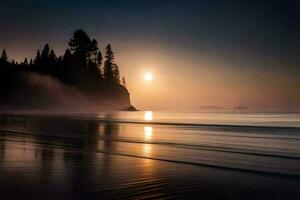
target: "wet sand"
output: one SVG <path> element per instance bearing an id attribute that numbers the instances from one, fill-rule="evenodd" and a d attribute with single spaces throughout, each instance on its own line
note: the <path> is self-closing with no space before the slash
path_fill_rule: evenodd
<path id="1" fill-rule="evenodd" d="M 291 152 L 283 151 L 279 157 L 273 153 L 273 157 L 263 155 L 266 159 L 258 161 L 261 155 L 252 155 L 251 149 L 247 148 L 249 158 L 244 155 L 235 154 L 228 158 L 223 152 L 217 156 L 218 152 L 211 149 L 196 148 L 196 152 L 177 145 L 169 145 L 177 141 L 171 138 L 176 136 L 175 131 L 170 127 L 150 126 L 153 128 L 146 128 L 141 125 L 123 125 L 113 122 L 98 122 L 87 120 L 69 119 L 58 117 L 1 116 L 0 141 L 0 199 L 170 199 L 297 199 L 300 195 L 299 162 L 297 151 Z M 275 163 L 279 163 L 283 159 L 290 165 L 284 169 L 270 168 Z M 168 145 L 162 143 L 167 134 L 171 134 Z M 207 136 L 202 132 L 202 139 L 212 139 Z M 140 138 L 138 129 L 142 131 L 144 139 Z M 183 132 L 187 131 L 177 127 L 176 131 Z M 264 166 L 265 168 L 254 170 L 258 166 Z M 223 140 L 225 136 L 217 135 Z M 239 141 L 240 145 L 246 141 Z M 261 154 L 267 152 L 255 152 Z"/>

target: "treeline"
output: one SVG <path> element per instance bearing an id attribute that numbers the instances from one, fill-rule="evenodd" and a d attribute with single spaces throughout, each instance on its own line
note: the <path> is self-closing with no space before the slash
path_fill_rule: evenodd
<path id="1" fill-rule="evenodd" d="M 50 48 L 47 43 L 42 50 L 38 50 L 34 59 L 25 59 L 24 61 L 19 63 L 13 60 L 9 62 L 11 66 L 18 70 L 25 71 L 35 72 L 40 74 L 49 75 L 60 80 L 63 84 L 73 85 L 85 91 L 87 90 L 92 91 L 112 87 L 116 85 L 120 85 L 125 87 L 126 84 L 124 76 L 120 81 L 120 73 L 119 68 L 114 59 L 114 53 L 110 44 L 106 46 L 104 58 L 103 55 L 98 46 L 98 42 L 94 39 L 90 39 L 86 32 L 82 30 L 76 30 L 69 42 L 69 47 L 65 52 L 63 56 L 57 56 L 54 50 Z M 1 56 L 1 60 L 8 61 L 7 51 L 4 49 Z"/>
<path id="2" fill-rule="evenodd" d="M 24 62 L 17 62 L 9 59 L 6 50 L 3 50 L 0 60 L 0 104 L 9 103 L 17 101 L 17 104 L 22 104 L 23 101 L 38 103 L 35 97 L 39 95 L 41 100 L 45 93 L 39 88 L 38 90 L 36 85 L 32 86 L 28 81 L 24 81 L 24 74 L 37 74 L 46 77 L 50 77 L 56 80 L 64 86 L 72 86 L 94 101 L 99 102 L 106 100 L 121 106 L 126 106 L 130 105 L 129 93 L 126 87 L 125 78 L 120 79 L 120 73 L 119 68 L 115 61 L 114 53 L 110 44 L 107 45 L 104 53 L 102 53 L 96 40 L 91 38 L 82 30 L 76 30 L 68 43 L 69 47 L 62 56 L 57 56 L 54 50 L 53 51 L 47 43 L 42 50 L 37 50 L 35 58 L 31 59 L 25 58 Z"/>

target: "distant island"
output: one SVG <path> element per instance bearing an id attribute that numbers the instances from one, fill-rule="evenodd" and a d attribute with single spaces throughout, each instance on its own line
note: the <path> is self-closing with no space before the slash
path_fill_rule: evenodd
<path id="1" fill-rule="evenodd" d="M 205 105 L 207 106 L 200 106 L 199 109 L 202 110 L 221 110 L 226 109 L 224 107 L 209 105 Z"/>
<path id="2" fill-rule="evenodd" d="M 248 107 L 244 106 L 238 106 L 231 108 L 224 107 L 212 105 L 204 105 L 206 106 L 201 106 L 197 109 L 202 110 L 248 110 Z"/>
<path id="3" fill-rule="evenodd" d="M 235 109 L 233 110 L 248 110 L 248 107 L 244 106 L 237 106 L 233 108 Z"/>
<path id="4" fill-rule="evenodd" d="M 104 58 L 98 46 L 98 42 L 94 39 L 90 39 L 86 32 L 82 30 L 76 30 L 69 42 L 69 47 L 65 52 L 63 56 L 57 56 L 54 50 L 50 48 L 47 43 L 42 50 L 38 50 L 34 59 L 25 58 L 23 62 L 18 62 L 8 58 L 6 50 L 3 50 L 0 60 L 0 109 L 34 109 L 61 108 L 75 110 L 82 110 L 86 109 L 99 110 L 137 110 L 130 104 L 130 95 L 126 85 L 125 77 L 120 77 L 119 67 L 115 62 L 114 53 L 110 44 L 106 45 Z"/>

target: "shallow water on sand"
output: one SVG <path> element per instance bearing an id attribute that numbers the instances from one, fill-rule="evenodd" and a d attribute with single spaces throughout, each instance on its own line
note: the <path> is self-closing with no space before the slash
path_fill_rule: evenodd
<path id="1" fill-rule="evenodd" d="M 0 115 L 0 193 L 0 199 L 13 199 L 17 198 L 30 199 L 89 199 L 164 198 L 197 199 L 201 197 L 207 199 L 289 199 L 298 197 L 300 193 L 300 113 L 242 112 L 188 112 L 180 113 L 147 111 L 147 112 L 85 113 L 60 114 L 54 113 L 8 113 Z"/>

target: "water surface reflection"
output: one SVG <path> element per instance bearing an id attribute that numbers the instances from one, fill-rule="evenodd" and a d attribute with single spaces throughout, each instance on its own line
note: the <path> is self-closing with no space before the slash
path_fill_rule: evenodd
<path id="1" fill-rule="evenodd" d="M 118 123 L 108 120 L 114 117 L 113 114 L 101 114 L 106 120 L 102 121 L 59 116 L 20 116 L 6 115 L 0 117 L 0 185 L 2 189 L 0 193 L 0 199 L 17 199 L 31 197 L 26 199 L 40 199 L 48 196 L 54 199 L 94 199 L 105 198 L 112 199 L 117 198 L 121 199 L 154 197 L 162 198 L 171 196 L 175 198 L 202 197 L 207 199 L 207 192 L 198 188 L 208 188 L 218 197 L 217 194 L 228 195 L 229 199 L 239 199 L 233 195 L 242 194 L 252 195 L 246 192 L 250 185 L 261 192 L 273 192 L 271 185 L 285 187 L 285 191 L 293 191 L 284 193 L 284 198 L 289 194 L 300 194 L 298 187 L 299 181 L 259 174 L 210 168 L 202 168 L 201 164 L 214 164 L 218 166 L 226 165 L 232 167 L 255 167 L 261 170 L 273 170 L 273 172 L 297 174 L 300 164 L 297 158 L 288 159 L 283 156 L 297 156 L 299 151 L 298 136 L 293 132 L 282 136 L 280 131 L 274 135 L 266 129 L 260 132 L 250 129 L 244 130 L 243 134 L 238 130 L 215 127 L 183 127 L 154 125 L 149 123 L 153 118 L 153 113 L 149 111 L 140 117 L 146 124 Z M 273 157 L 255 155 L 259 153 L 263 154 L 274 153 Z M 281 191 L 275 191 L 277 197 L 283 197 Z M 256 183 L 268 181 L 268 186 Z M 169 162 L 157 161 L 160 159 L 173 161 Z M 181 164 L 190 161 L 193 165 Z M 235 151 L 229 152 L 229 147 Z M 281 157 L 276 155 L 279 151 Z M 244 180 L 250 180 L 246 184 Z M 14 192 L 18 188 L 18 193 Z M 252 155 L 253 150 L 256 154 Z"/>
<path id="2" fill-rule="evenodd" d="M 145 140 L 150 141 L 152 138 L 153 133 L 153 129 L 152 126 L 145 126 L 144 129 L 144 136 Z"/>

